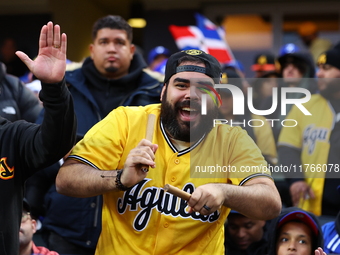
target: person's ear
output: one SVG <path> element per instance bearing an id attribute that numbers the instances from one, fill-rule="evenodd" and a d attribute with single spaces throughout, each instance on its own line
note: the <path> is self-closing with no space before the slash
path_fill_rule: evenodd
<path id="1" fill-rule="evenodd" d="M 261 227 L 264 227 L 266 223 L 267 222 L 263 220 L 262 222 L 261 220 Z"/>
<path id="2" fill-rule="evenodd" d="M 89 47 L 89 48 L 91 59 L 93 59 L 93 52 L 94 44 L 90 44 Z"/>
<path id="3" fill-rule="evenodd" d="M 166 86 L 168 85 L 164 84 L 162 89 L 160 97 L 160 101 L 162 102 L 163 98 L 166 88 Z"/>
<path id="4" fill-rule="evenodd" d="M 134 55 L 136 50 L 136 46 L 133 44 L 130 45 L 131 61 L 133 57 L 133 55 Z"/>
<path id="5" fill-rule="evenodd" d="M 36 231 L 37 224 L 36 220 L 32 219 L 31 218 L 31 222 L 32 230 L 33 234 L 36 233 L 37 229 Z"/>

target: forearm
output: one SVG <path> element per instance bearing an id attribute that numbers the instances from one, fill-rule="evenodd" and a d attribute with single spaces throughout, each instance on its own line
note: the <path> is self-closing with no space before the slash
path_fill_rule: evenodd
<path id="1" fill-rule="evenodd" d="M 64 78 L 59 84 L 42 84 L 43 88 L 40 94 L 41 98 L 44 103 L 45 114 L 41 126 L 41 138 L 46 149 L 50 154 L 57 154 L 55 158 L 60 159 L 71 150 L 75 142 L 77 123 L 74 112 L 73 101 L 71 96 L 65 84 Z"/>
<path id="2" fill-rule="evenodd" d="M 275 186 L 273 181 L 268 178 L 256 178 L 249 181 L 243 186 L 239 186 L 227 184 L 222 184 L 221 187 L 223 191 L 225 199 L 223 205 L 229 207 L 250 218 L 256 219 L 267 220 L 271 219 L 279 215 L 281 208 L 281 201 L 280 196 Z"/>
<path id="3" fill-rule="evenodd" d="M 20 135 L 20 139 L 24 139 L 21 157 L 27 159 L 23 161 L 25 168 L 37 170 L 50 166 L 62 158 L 72 149 L 75 140 L 76 124 L 76 120 L 74 112 L 73 103 L 72 99 L 64 82 L 56 84 L 49 84 L 42 93 L 46 102 L 45 114 L 41 125 L 30 125 L 23 129 L 23 132 L 17 133 Z"/>
<path id="4" fill-rule="evenodd" d="M 65 163 L 60 169 L 56 179 L 56 188 L 58 193 L 69 196 L 78 197 L 90 197 L 99 195 L 116 189 L 115 183 L 117 171 L 105 171 L 99 170 L 85 164 L 69 159 Z"/>

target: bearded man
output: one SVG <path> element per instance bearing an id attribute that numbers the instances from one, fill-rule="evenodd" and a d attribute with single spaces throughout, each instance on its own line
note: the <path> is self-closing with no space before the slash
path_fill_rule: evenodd
<path id="1" fill-rule="evenodd" d="M 266 220 L 275 217 L 281 210 L 281 199 L 268 171 L 259 166 L 266 166 L 263 156 L 251 138 L 239 127 L 231 127 L 227 125 L 213 125 L 221 100 L 214 87 L 215 82 L 219 82 L 221 75 L 221 68 L 219 63 L 214 57 L 199 50 L 188 50 L 175 53 L 168 60 L 166 67 L 164 85 L 161 95 L 161 104 L 154 104 L 142 107 L 120 107 L 112 111 L 107 117 L 92 128 L 76 146 L 60 170 L 56 182 L 58 191 L 66 195 L 84 197 L 103 194 L 102 230 L 95 254 L 187 254 L 191 253 L 208 254 L 224 254 L 224 236 L 223 225 L 231 208 L 253 218 Z M 167 183 L 191 194 L 187 201 L 165 192 L 163 188 Z M 149 114 L 153 114 L 157 117 L 152 131 L 153 137 L 152 141 L 144 139 Z M 243 171 L 245 167 L 254 167 L 258 169 L 251 172 Z M 206 107 L 206 114 L 201 114 L 202 107 Z M 228 166 L 232 166 L 232 171 L 227 171 Z"/>

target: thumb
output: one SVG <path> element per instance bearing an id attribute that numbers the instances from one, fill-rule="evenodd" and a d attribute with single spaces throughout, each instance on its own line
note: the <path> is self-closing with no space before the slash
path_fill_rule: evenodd
<path id="1" fill-rule="evenodd" d="M 310 187 L 308 191 L 310 198 L 314 199 L 315 197 L 315 195 L 312 189 Z"/>
<path id="2" fill-rule="evenodd" d="M 15 53 L 25 64 L 29 69 L 31 71 L 32 71 L 31 68 L 32 62 L 33 62 L 28 56 L 28 55 L 21 51 L 16 51 Z"/>
<path id="3" fill-rule="evenodd" d="M 157 144 L 153 144 L 152 146 L 152 150 L 155 154 L 158 148 L 158 145 Z"/>

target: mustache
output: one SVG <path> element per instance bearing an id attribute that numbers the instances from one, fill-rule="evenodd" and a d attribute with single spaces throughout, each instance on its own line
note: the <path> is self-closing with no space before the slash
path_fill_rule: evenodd
<path id="1" fill-rule="evenodd" d="M 200 109 L 201 108 L 201 104 L 196 101 L 186 100 L 185 100 L 181 102 L 176 102 L 175 105 L 175 109 L 180 109 L 184 107 L 188 107 L 196 109 Z"/>

